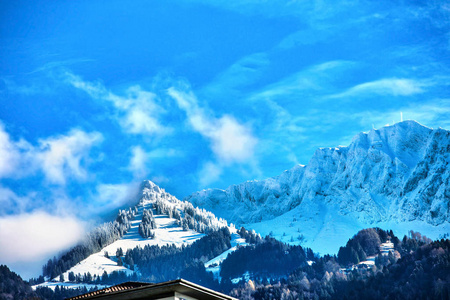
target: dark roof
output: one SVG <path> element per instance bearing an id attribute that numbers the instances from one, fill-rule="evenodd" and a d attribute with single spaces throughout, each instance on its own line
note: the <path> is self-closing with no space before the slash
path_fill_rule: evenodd
<path id="1" fill-rule="evenodd" d="M 86 299 L 88 299 L 95 296 L 116 292 L 128 290 L 144 286 L 152 285 L 152 283 L 138 282 L 126 282 L 114 286 L 91 292 L 81 295 L 70 298 L 65 299 L 67 300 Z"/>
<path id="2" fill-rule="evenodd" d="M 238 300 L 232 297 L 212 290 L 183 279 L 179 279 L 156 284 L 137 282 L 128 282 L 117 285 L 111 287 L 66 299 L 66 300 L 89 299 L 100 299 L 104 300 L 109 299 L 152 299 L 153 297 L 168 296 L 173 295 L 177 292 L 194 298 L 208 300 Z"/>

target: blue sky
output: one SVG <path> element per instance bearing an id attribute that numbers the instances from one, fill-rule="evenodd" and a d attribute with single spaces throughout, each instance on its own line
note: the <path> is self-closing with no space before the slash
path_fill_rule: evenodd
<path id="1" fill-rule="evenodd" d="M 277 175 L 299 163 L 306 164 L 316 148 L 348 145 L 356 133 L 400 121 L 400 111 L 406 119 L 414 119 L 427 126 L 450 128 L 450 5 L 445 1 L 260 1 L 70 1 L 0 1 L 0 242 L 0 263 L 6 263 L 26 277 L 38 275 L 42 261 L 77 241 L 89 225 L 128 200 L 142 179 L 150 179 L 181 199 L 193 192 L 205 188 L 225 188 L 230 184 Z"/>

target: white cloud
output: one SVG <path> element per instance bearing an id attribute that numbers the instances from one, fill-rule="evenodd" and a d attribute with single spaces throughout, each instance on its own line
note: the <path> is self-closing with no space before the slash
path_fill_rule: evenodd
<path id="1" fill-rule="evenodd" d="M 223 167 L 219 165 L 212 162 L 207 162 L 202 168 L 199 173 L 199 183 L 201 187 L 205 187 L 218 180 L 219 180 L 220 177 L 223 171 Z"/>
<path id="2" fill-rule="evenodd" d="M 90 203 L 89 208 L 95 212 L 100 206 L 103 211 L 110 211 L 121 206 L 130 202 L 133 206 L 137 200 L 137 197 L 140 183 L 136 182 L 130 182 L 132 183 L 116 184 L 101 184 L 97 185 L 96 189 L 96 193 L 91 197 L 94 201 Z"/>
<path id="3" fill-rule="evenodd" d="M 4 126 L 0 121 L 0 178 L 5 177 L 19 177 L 25 172 L 30 170 L 19 167 L 23 164 L 24 154 L 30 151 L 31 147 L 26 141 L 22 140 L 16 142 L 11 140 L 10 135 L 6 132 Z"/>
<path id="4" fill-rule="evenodd" d="M 86 92 L 94 99 L 99 99 L 111 102 L 117 110 L 117 120 L 122 127 L 127 132 L 135 134 L 147 134 L 151 135 L 160 134 L 167 134 L 171 129 L 162 125 L 159 119 L 160 115 L 164 113 L 164 109 L 157 104 L 157 96 L 153 93 L 142 90 L 140 86 L 133 86 L 127 89 L 124 96 L 117 95 L 105 88 L 102 84 L 83 81 L 81 77 L 67 72 L 66 76 L 69 83 L 75 87 Z"/>
<path id="5" fill-rule="evenodd" d="M 131 149 L 132 154 L 129 165 L 129 170 L 133 173 L 135 177 L 141 177 L 145 176 L 148 172 L 147 164 L 148 160 L 148 153 L 146 153 L 140 146 L 136 146 Z"/>
<path id="6" fill-rule="evenodd" d="M 34 156 L 42 170 L 47 180 L 52 183 L 65 184 L 67 177 L 72 177 L 78 179 L 86 179 L 87 175 L 85 168 L 83 168 L 82 163 L 88 157 L 88 153 L 91 147 L 102 140 L 102 135 L 96 132 L 89 133 L 76 129 L 71 131 L 68 135 L 64 135 L 50 138 L 44 140 L 40 140 L 40 145 L 37 152 Z"/>
<path id="7" fill-rule="evenodd" d="M 0 219 L 0 239 L 1 243 L 0 252 L 1 261 L 14 268 L 23 268 L 29 272 L 33 270 L 35 274 L 27 274 L 37 276 L 42 265 L 41 261 L 55 255 L 62 249 L 66 249 L 80 240 L 84 234 L 84 225 L 78 220 L 71 216 L 57 216 L 41 211 L 36 211 L 31 213 L 2 217 Z"/>
<path id="8" fill-rule="evenodd" d="M 4 126 L 0 123 L 0 178 L 10 175 L 16 170 L 16 167 L 19 162 L 20 158 L 20 154 L 18 149 L 10 139 L 9 134 L 4 130 Z"/>
<path id="9" fill-rule="evenodd" d="M 258 141 L 252 134 L 250 128 L 239 123 L 233 116 L 225 115 L 220 118 L 215 117 L 199 106 L 196 98 L 192 92 L 183 92 L 171 87 L 168 92 L 171 97 L 175 99 L 179 107 L 186 112 L 190 124 L 194 130 L 210 140 L 212 150 L 221 163 L 244 162 L 253 157 L 256 145 Z"/>
<path id="10" fill-rule="evenodd" d="M 150 151 L 146 151 L 143 147 L 139 146 L 134 146 L 130 149 L 131 153 L 130 161 L 128 166 L 128 170 L 133 173 L 135 180 L 141 180 L 150 173 L 151 169 L 148 167 L 152 160 L 156 160 L 167 159 L 172 157 L 181 156 L 182 153 L 172 148 L 157 148 Z"/>
<path id="11" fill-rule="evenodd" d="M 32 199 L 35 195 L 35 193 L 31 193 L 25 196 L 20 196 L 8 188 L 0 186 L 0 216 L 5 214 L 21 212 L 25 211 L 29 206 L 33 204 L 33 200 Z"/>
<path id="12" fill-rule="evenodd" d="M 250 129 L 240 124 L 232 116 L 226 115 L 211 123 L 211 128 L 204 134 L 212 139 L 212 149 L 218 156 L 220 158 L 226 162 L 238 161 L 239 162 L 244 162 L 252 157 L 254 153 L 254 149 L 257 142 L 256 138 L 252 136 Z"/>
<path id="13" fill-rule="evenodd" d="M 43 172 L 47 181 L 52 183 L 61 184 L 65 184 L 68 177 L 74 178 L 78 180 L 86 179 L 87 173 L 85 167 L 88 163 L 89 154 L 90 148 L 103 140 L 102 135 L 97 132 L 87 133 L 78 129 L 71 130 L 67 135 L 62 135 L 39 140 L 39 146 L 34 146 L 24 140 L 15 141 L 11 140 L 10 136 L 4 129 L 3 125 L 0 122 L 0 178 L 18 178 L 27 176 L 33 174 L 40 169 Z"/>
<path id="14" fill-rule="evenodd" d="M 383 95 L 404 96 L 408 96 L 425 92 L 424 87 L 429 85 L 425 83 L 420 81 L 409 79 L 388 78 L 375 81 L 363 83 L 355 86 L 342 93 L 337 94 L 329 96 L 331 98 L 337 98 L 350 97 L 362 95 Z"/>

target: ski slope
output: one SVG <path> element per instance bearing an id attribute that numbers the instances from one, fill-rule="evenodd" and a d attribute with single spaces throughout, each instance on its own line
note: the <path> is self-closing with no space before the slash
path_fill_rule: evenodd
<path id="1" fill-rule="evenodd" d="M 99 252 L 93 254 L 64 273 L 64 278 L 67 280 L 69 272 L 74 272 L 74 274 L 82 274 L 90 272 L 93 277 L 94 275 L 101 276 L 105 271 L 109 274 L 115 271 L 123 271 L 130 275 L 134 272 L 125 267 L 117 265 L 116 250 L 122 248 L 124 255 L 128 249 L 132 249 L 136 247 L 142 247 L 156 245 L 162 246 L 170 244 L 175 244 L 178 248 L 185 244 L 190 244 L 205 235 L 191 230 L 184 231 L 177 224 L 177 220 L 165 215 L 159 215 L 153 210 L 155 220 L 158 228 L 154 229 L 155 239 L 149 239 L 143 238 L 139 235 L 138 230 L 139 225 L 142 219 L 143 209 L 151 209 L 151 202 L 138 207 L 138 213 L 133 221 L 130 229 L 121 239 L 104 248 Z M 110 258 L 105 258 L 105 252 L 108 252 Z"/>

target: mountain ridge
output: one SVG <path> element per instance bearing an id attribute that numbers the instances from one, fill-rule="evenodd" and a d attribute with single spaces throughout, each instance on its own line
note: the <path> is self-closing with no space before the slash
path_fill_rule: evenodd
<path id="1" fill-rule="evenodd" d="M 268 233 L 260 223 L 276 220 L 277 226 L 289 227 L 296 218 L 313 219 L 318 223 L 333 222 L 334 218 L 349 223 L 357 222 L 371 226 L 384 223 L 417 222 L 425 223 L 434 227 L 444 226 L 448 228 L 450 213 L 450 171 L 448 167 L 450 160 L 450 132 L 444 129 L 431 129 L 413 121 L 404 121 L 393 125 L 360 133 L 355 136 L 349 146 L 317 149 L 307 165 L 298 165 L 275 177 L 257 181 L 249 181 L 231 186 L 224 190 L 214 189 L 200 191 L 185 198 L 196 206 L 202 207 L 225 219 L 229 222 L 254 228 L 262 234 Z M 284 215 L 289 215 L 290 221 L 282 220 Z"/>

